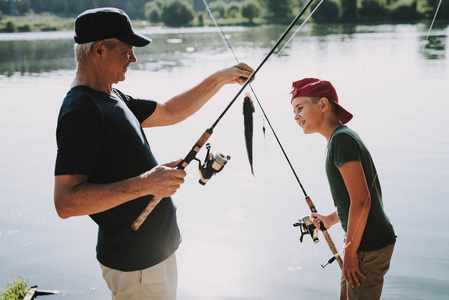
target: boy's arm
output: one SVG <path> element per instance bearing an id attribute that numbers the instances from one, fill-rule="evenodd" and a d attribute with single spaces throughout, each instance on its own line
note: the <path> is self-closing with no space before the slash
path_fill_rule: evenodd
<path id="1" fill-rule="evenodd" d="M 349 212 L 347 234 L 347 238 L 345 247 L 344 264 L 343 272 L 346 280 L 350 283 L 353 288 L 355 283 L 360 287 L 360 281 L 358 277 L 366 278 L 359 268 L 357 252 L 363 235 L 371 205 L 371 199 L 362 165 L 359 161 L 351 161 L 343 164 L 339 169 L 348 191 L 351 202 Z"/>

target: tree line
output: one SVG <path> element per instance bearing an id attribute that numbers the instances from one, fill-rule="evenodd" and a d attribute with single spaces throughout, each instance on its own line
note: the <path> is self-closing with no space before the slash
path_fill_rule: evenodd
<path id="1" fill-rule="evenodd" d="M 46 13 L 65 18 L 73 18 L 86 9 L 108 6 L 118 7 L 127 12 L 131 19 L 145 20 L 153 24 L 158 24 L 175 27 L 180 26 L 203 26 L 211 23 L 202 0 L 49 0 L 0 0 L 0 20 L 6 16 L 21 16 L 29 14 L 39 14 Z M 434 14 L 440 0 L 325 0 L 312 17 L 315 22 L 324 23 L 372 21 L 389 22 L 413 21 L 421 19 L 430 19 Z M 295 16 L 308 0 L 207 0 L 221 24 L 236 25 L 275 23 L 287 23 Z M 438 15 L 439 19 L 449 19 L 449 1 L 443 1 Z M 312 7 L 318 5 L 320 0 L 316 0 Z"/>

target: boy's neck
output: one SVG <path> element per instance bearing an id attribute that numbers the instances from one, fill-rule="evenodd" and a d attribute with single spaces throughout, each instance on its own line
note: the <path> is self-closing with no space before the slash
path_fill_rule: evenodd
<path id="1" fill-rule="evenodd" d="M 320 134 L 324 136 L 328 142 L 330 138 L 335 130 L 342 125 L 338 120 L 331 120 L 323 125 L 321 131 L 320 129 Z"/>

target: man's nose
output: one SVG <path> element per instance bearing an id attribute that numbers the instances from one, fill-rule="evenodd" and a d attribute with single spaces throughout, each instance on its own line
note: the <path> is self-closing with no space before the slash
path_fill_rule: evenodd
<path id="1" fill-rule="evenodd" d="M 134 53 L 135 52 L 131 52 L 130 59 L 130 61 L 134 63 L 137 62 L 137 58 Z"/>

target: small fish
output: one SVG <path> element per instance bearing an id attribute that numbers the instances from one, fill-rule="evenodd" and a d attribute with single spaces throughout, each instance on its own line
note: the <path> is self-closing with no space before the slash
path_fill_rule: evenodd
<path id="1" fill-rule="evenodd" d="M 255 111 L 252 99 L 251 98 L 249 93 L 246 93 L 243 103 L 244 126 L 245 138 L 247 152 L 252 174 L 253 174 L 254 177 L 253 162 L 253 114 Z"/>

